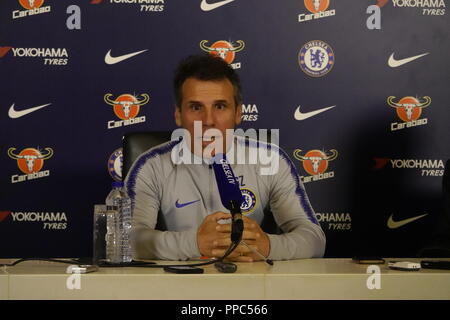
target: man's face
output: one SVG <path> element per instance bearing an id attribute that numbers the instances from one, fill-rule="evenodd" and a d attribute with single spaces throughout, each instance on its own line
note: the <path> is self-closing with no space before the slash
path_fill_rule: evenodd
<path id="1" fill-rule="evenodd" d="M 188 130 L 191 136 L 191 146 L 193 146 L 196 140 L 201 143 L 203 149 L 212 142 L 210 138 L 204 134 L 206 130 L 214 128 L 220 130 L 224 139 L 226 134 L 226 129 L 234 129 L 241 121 L 241 106 L 236 106 L 234 98 L 234 89 L 232 84 L 227 78 L 213 81 L 204 81 L 193 78 L 187 78 L 183 84 L 181 90 L 182 96 L 181 107 L 176 107 L 175 114 L 175 120 L 177 125 Z M 195 137 L 194 133 L 194 121 L 201 121 L 201 133 Z M 227 150 L 225 144 L 225 139 L 222 141 L 223 151 Z"/>

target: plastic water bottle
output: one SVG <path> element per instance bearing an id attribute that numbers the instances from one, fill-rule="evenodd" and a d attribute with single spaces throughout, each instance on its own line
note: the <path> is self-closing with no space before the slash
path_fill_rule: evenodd
<path id="1" fill-rule="evenodd" d="M 123 182 L 113 182 L 112 189 L 106 198 L 107 212 L 107 222 L 106 245 L 106 259 L 110 262 L 115 263 L 132 262 L 132 251 L 130 238 L 131 224 L 131 200 L 128 196 L 124 187 Z"/>
<path id="2" fill-rule="evenodd" d="M 118 246 L 117 243 L 116 230 L 116 226 L 118 225 L 116 221 L 118 217 L 118 206 L 106 205 L 106 228 L 105 241 L 106 245 L 105 254 L 106 261 L 113 263 L 117 263 L 121 261 L 118 260 L 119 255 L 117 253 Z"/>

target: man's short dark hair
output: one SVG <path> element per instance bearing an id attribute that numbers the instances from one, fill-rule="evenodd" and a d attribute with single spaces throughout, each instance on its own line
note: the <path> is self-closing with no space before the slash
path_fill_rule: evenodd
<path id="1" fill-rule="evenodd" d="M 202 55 L 191 55 L 181 61 L 175 71 L 174 82 L 174 93 L 177 107 L 181 108 L 182 98 L 182 86 L 186 79 L 193 78 L 204 81 L 213 81 L 225 79 L 229 80 L 233 86 L 234 90 L 234 97 L 236 108 L 242 103 L 242 93 L 239 76 L 230 65 L 221 58 L 210 54 L 206 54 Z"/>

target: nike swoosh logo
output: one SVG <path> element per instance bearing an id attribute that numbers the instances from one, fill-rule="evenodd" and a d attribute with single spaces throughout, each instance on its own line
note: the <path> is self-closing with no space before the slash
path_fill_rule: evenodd
<path id="1" fill-rule="evenodd" d="M 201 10 L 206 11 L 210 11 L 227 4 L 232 2 L 236 0 L 225 0 L 214 3 L 211 4 L 206 1 L 208 0 L 202 0 L 200 7 L 201 7 Z"/>
<path id="2" fill-rule="evenodd" d="M 178 198 L 175 204 L 177 208 L 182 208 L 189 205 L 197 202 L 201 200 L 197 200 L 189 202 L 183 203 L 179 203 L 179 202 Z"/>
<path id="3" fill-rule="evenodd" d="M 398 60 L 397 61 L 394 57 L 394 53 L 392 53 L 388 60 L 388 65 L 393 68 L 398 67 L 405 64 L 422 57 L 429 54 L 430 53 L 426 53 L 419 55 L 411 57 Z"/>
<path id="4" fill-rule="evenodd" d="M 38 110 L 47 106 L 51 105 L 51 103 L 43 105 L 42 105 L 26 109 L 18 111 L 17 112 L 14 108 L 14 104 L 11 106 L 8 112 L 9 117 L 13 119 L 19 118 L 23 116 Z"/>
<path id="5" fill-rule="evenodd" d="M 109 50 L 105 56 L 105 63 L 110 65 L 118 63 L 135 56 L 144 52 L 148 50 L 148 49 L 128 54 L 115 57 L 112 57 L 111 54 L 111 50 Z"/>
<path id="6" fill-rule="evenodd" d="M 387 222 L 387 224 L 388 228 L 393 229 L 395 229 L 403 226 L 427 215 L 429 214 L 425 214 L 407 219 L 399 221 L 395 221 L 393 220 L 393 216 L 392 213 Z"/>
<path id="7" fill-rule="evenodd" d="M 332 106 L 324 108 L 309 112 L 305 113 L 303 113 L 300 111 L 300 107 L 299 105 L 295 112 L 294 117 L 297 120 L 304 120 L 311 117 L 328 110 L 336 106 L 335 104 L 334 106 Z"/>

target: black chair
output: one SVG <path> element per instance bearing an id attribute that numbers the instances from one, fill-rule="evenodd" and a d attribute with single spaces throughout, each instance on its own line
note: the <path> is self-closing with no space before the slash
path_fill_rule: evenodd
<path id="1" fill-rule="evenodd" d="M 123 137 L 123 158 L 122 177 L 124 180 L 127 175 L 129 170 L 134 162 L 138 156 L 153 147 L 168 141 L 171 139 L 171 132 L 156 131 L 154 132 L 136 132 L 126 133 Z"/>
<path id="2" fill-rule="evenodd" d="M 122 178 L 124 181 L 131 167 L 134 162 L 138 157 L 140 155 L 149 149 L 153 147 L 168 141 L 171 139 L 171 132 L 154 131 L 156 132 L 136 132 L 126 133 L 123 137 L 123 157 Z M 161 209 L 158 213 L 157 223 L 155 227 L 156 230 L 166 231 L 167 229 Z"/>

